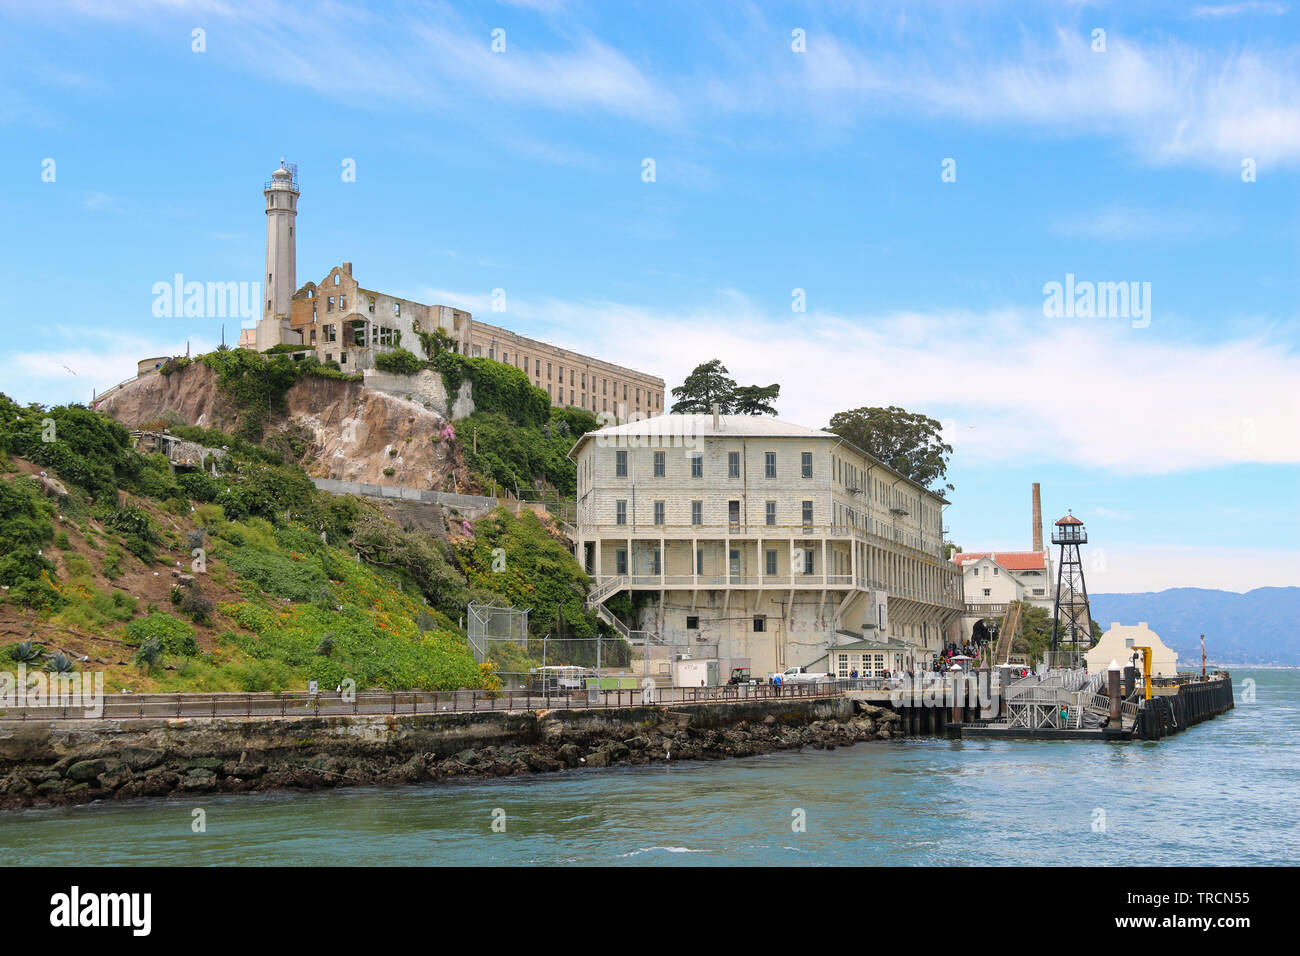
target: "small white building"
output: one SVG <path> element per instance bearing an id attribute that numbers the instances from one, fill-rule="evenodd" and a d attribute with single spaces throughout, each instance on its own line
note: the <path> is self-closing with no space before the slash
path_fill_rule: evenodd
<path id="1" fill-rule="evenodd" d="M 1163 643 L 1157 634 L 1149 628 L 1147 622 L 1141 622 L 1135 625 L 1110 624 L 1096 645 L 1085 654 L 1088 672 L 1096 675 L 1107 668 L 1112 660 L 1116 661 L 1123 667 L 1131 665 L 1135 648 L 1150 647 L 1152 652 L 1152 677 L 1171 677 L 1177 674 L 1177 653 Z M 1142 668 L 1140 660 L 1137 667 Z"/>

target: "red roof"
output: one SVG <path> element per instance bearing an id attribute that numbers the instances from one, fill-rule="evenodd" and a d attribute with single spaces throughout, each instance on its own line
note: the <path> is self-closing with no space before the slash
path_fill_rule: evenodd
<path id="1" fill-rule="evenodd" d="M 976 553 L 958 553 L 953 558 L 959 566 L 974 562 L 986 557 L 991 558 L 995 563 L 1009 571 L 1046 570 L 1044 553 L 1030 551 L 1026 552 Z"/>
<path id="2" fill-rule="evenodd" d="M 1054 523 L 1057 525 L 1081 525 L 1084 523 L 1081 520 L 1071 514 L 1068 514 Z"/>

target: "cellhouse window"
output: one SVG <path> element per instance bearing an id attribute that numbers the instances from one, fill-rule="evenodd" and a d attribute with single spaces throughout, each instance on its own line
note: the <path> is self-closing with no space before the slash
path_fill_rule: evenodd
<path id="1" fill-rule="evenodd" d="M 699 616 L 686 616 L 686 629 L 691 630 L 699 630 Z"/>
<path id="2" fill-rule="evenodd" d="M 653 457 L 653 477 L 660 478 L 665 477 L 666 471 L 666 453 L 662 451 L 655 451 Z"/>
<path id="3" fill-rule="evenodd" d="M 756 632 L 765 632 L 765 616 L 761 615 L 757 615 L 753 617 L 753 631 Z"/>
<path id="4" fill-rule="evenodd" d="M 703 458 L 701 452 L 692 452 L 691 457 L 691 478 L 699 478 L 703 477 Z"/>
<path id="5" fill-rule="evenodd" d="M 627 553 L 626 549 L 616 549 L 616 573 L 622 575 L 627 573 Z"/>
<path id="6" fill-rule="evenodd" d="M 702 525 L 702 501 L 691 501 L 691 525 Z"/>
<path id="7" fill-rule="evenodd" d="M 765 478 L 776 478 L 776 452 L 765 452 Z"/>
<path id="8" fill-rule="evenodd" d="M 654 501 L 654 525 L 665 525 L 665 501 Z"/>
<path id="9" fill-rule="evenodd" d="M 740 478 L 740 453 L 732 451 L 728 455 L 728 478 Z"/>
<path id="10" fill-rule="evenodd" d="M 803 452 L 801 455 L 801 474 L 803 478 L 812 478 L 812 452 Z"/>
<path id="11" fill-rule="evenodd" d="M 627 504 L 626 500 L 618 500 L 616 503 L 616 524 L 624 526 L 627 522 Z"/>
<path id="12" fill-rule="evenodd" d="M 765 574 L 770 575 L 777 575 L 777 551 L 773 549 L 768 549 L 765 553 Z"/>
<path id="13" fill-rule="evenodd" d="M 776 512 L 777 502 L 769 500 L 765 502 L 765 521 L 767 526 L 776 526 Z"/>
<path id="14" fill-rule="evenodd" d="M 811 526 L 813 521 L 813 502 L 808 500 L 802 501 L 802 521 L 805 526 Z"/>
<path id="15" fill-rule="evenodd" d="M 616 452 L 616 477 L 624 478 L 628 475 L 627 466 L 627 450 L 620 450 Z"/>

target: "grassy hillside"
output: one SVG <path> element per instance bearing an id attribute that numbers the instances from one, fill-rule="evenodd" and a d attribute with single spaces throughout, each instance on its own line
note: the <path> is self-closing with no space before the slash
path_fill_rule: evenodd
<path id="1" fill-rule="evenodd" d="M 122 426 L 84 408 L 23 407 L 0 395 L 0 655 L 0 670 L 22 657 L 32 666 L 103 670 L 110 690 L 273 690 L 303 688 L 313 678 L 328 687 L 349 676 L 361 687 L 446 689 L 495 685 L 494 666 L 476 667 L 456 623 L 470 597 L 492 598 L 494 584 L 507 593 L 502 577 L 480 577 L 473 546 L 464 549 L 473 584 L 436 536 L 401 530 L 361 499 L 334 497 L 317 491 L 300 468 L 247 441 L 198 429 L 174 429 L 185 437 L 229 447 L 231 455 L 220 478 L 194 472 L 173 475 L 164 457 L 137 454 Z M 566 568 L 564 601 L 579 608 L 587 583 L 559 541 L 546 555 Z M 522 521 L 502 514 L 489 520 L 493 527 Z M 461 528 L 463 540 L 473 542 L 475 528 Z"/>

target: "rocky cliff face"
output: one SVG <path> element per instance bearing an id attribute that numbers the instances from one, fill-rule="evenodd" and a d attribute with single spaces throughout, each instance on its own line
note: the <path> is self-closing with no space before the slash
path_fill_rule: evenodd
<path id="1" fill-rule="evenodd" d="M 285 396 L 283 412 L 268 421 L 266 433 L 290 429 L 313 442 L 310 451 L 303 457 L 302 466 L 314 477 L 444 491 L 467 491 L 467 475 L 455 441 L 444 437 L 447 421 L 439 411 L 420 401 L 354 383 L 309 376 L 296 383 Z M 199 362 L 167 376 L 155 373 L 134 381 L 103 398 L 96 406 L 131 429 L 169 421 L 234 431 L 242 424 L 240 412 L 217 388 L 217 374 Z"/>

